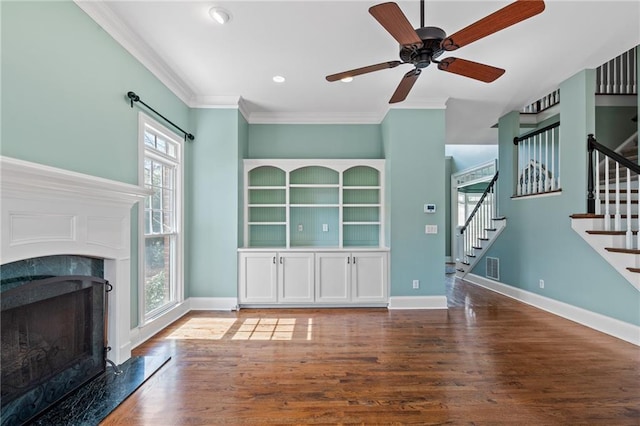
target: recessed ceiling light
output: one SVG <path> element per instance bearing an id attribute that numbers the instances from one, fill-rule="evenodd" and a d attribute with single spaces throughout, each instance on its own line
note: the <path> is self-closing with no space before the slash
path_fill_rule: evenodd
<path id="1" fill-rule="evenodd" d="M 231 15 L 229 12 L 222 8 L 217 7 L 213 7 L 209 10 L 209 14 L 214 21 L 222 25 L 226 23 L 231 20 Z"/>
<path id="2" fill-rule="evenodd" d="M 277 83 L 281 83 L 285 82 L 285 77 L 278 75 L 277 75 L 273 77 L 273 81 Z"/>
<path id="3" fill-rule="evenodd" d="M 348 83 L 352 81 L 353 81 L 353 77 L 346 77 L 341 79 L 342 82 Z"/>

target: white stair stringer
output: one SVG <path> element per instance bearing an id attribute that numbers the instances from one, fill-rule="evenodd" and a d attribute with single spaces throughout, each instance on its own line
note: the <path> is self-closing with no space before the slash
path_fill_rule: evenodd
<path id="1" fill-rule="evenodd" d="M 489 248 L 491 247 L 498 237 L 506 227 L 506 218 L 500 218 L 492 219 L 493 225 L 493 229 L 486 231 L 487 239 L 481 240 L 479 244 L 480 249 L 473 249 L 473 255 L 467 258 L 468 261 L 465 264 L 464 259 L 456 260 L 456 278 L 462 278 L 469 273 L 486 253 Z"/>
<path id="2" fill-rule="evenodd" d="M 606 248 L 617 247 L 624 247 L 625 239 L 625 235 L 612 235 L 590 234 L 587 231 L 604 229 L 604 219 L 597 217 L 592 217 L 588 218 L 571 218 L 572 229 L 576 232 L 597 252 L 609 263 L 632 285 L 640 292 L 640 273 L 630 271 L 626 268 L 640 268 L 640 254 L 632 253 L 625 253 L 613 252 L 606 250 Z"/>

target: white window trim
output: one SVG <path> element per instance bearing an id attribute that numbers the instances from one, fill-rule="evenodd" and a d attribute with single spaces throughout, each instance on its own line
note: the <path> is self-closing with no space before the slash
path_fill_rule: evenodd
<path id="1" fill-rule="evenodd" d="M 177 308 L 184 300 L 184 197 L 184 144 L 182 138 L 166 127 L 142 112 L 138 112 L 138 185 L 144 188 L 144 165 L 145 153 L 144 138 L 145 126 L 149 126 L 165 137 L 177 143 L 178 148 L 177 157 L 179 166 L 175 184 L 176 192 L 178 197 L 175 214 L 176 228 L 176 243 L 175 288 L 176 296 L 174 302 L 168 305 L 151 317 L 145 316 L 144 255 L 145 229 L 144 224 L 144 202 L 138 202 L 138 324 L 139 328 L 167 314 Z"/>

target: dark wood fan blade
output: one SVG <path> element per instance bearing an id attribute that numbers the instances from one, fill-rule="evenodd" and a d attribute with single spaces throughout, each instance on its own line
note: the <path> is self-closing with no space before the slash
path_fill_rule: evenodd
<path id="1" fill-rule="evenodd" d="M 404 14 L 396 3 L 392 2 L 388 2 L 373 6 L 369 10 L 370 14 L 397 40 L 400 45 L 422 45 L 422 41 Z"/>
<path id="2" fill-rule="evenodd" d="M 326 77 L 326 81 L 332 82 L 340 80 L 347 77 L 352 77 L 384 69 L 394 68 L 401 64 L 401 61 L 390 61 L 372 65 L 363 67 L 339 73 L 327 76 Z"/>
<path id="3" fill-rule="evenodd" d="M 390 103 L 396 103 L 404 101 L 415 83 L 421 72 L 421 70 L 417 68 L 413 70 L 406 73 L 396 89 L 389 102 Z"/>
<path id="4" fill-rule="evenodd" d="M 460 75 L 488 83 L 492 82 L 504 74 L 505 70 L 491 66 L 459 58 L 450 57 L 444 59 L 438 63 L 438 68 L 444 71 Z"/>
<path id="5" fill-rule="evenodd" d="M 460 30 L 442 41 L 440 46 L 447 51 L 452 51 L 499 31 L 541 13 L 545 8 L 544 0 L 517 0 L 517 1 Z"/>

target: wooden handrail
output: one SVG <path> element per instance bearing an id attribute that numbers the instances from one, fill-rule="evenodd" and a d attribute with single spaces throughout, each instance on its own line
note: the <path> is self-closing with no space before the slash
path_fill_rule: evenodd
<path id="1" fill-rule="evenodd" d="M 460 230 L 460 234 L 463 234 L 469 224 L 479 209 L 484 200 L 494 185 L 498 178 L 499 172 L 500 171 L 496 171 L 496 172 L 492 179 L 483 193 L 480 199 L 471 213 L 463 226 Z"/>
<path id="2" fill-rule="evenodd" d="M 530 132 L 518 137 L 514 137 L 513 141 L 515 145 L 522 141 L 552 129 L 560 126 L 560 122 L 559 121 L 557 122 L 540 129 Z"/>

